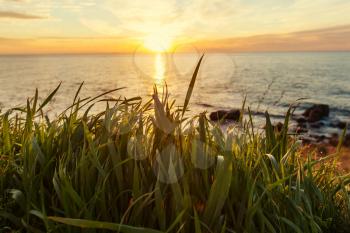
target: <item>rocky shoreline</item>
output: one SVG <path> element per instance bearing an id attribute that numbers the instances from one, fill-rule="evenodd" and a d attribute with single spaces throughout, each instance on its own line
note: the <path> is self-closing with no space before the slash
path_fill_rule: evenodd
<path id="1" fill-rule="evenodd" d="M 291 119 L 290 132 L 298 135 L 298 136 L 303 143 L 303 145 L 315 145 L 328 144 L 333 147 L 337 146 L 344 129 L 348 126 L 348 122 L 340 120 L 330 116 L 331 110 L 328 104 L 314 104 L 304 109 L 304 111 L 298 114 L 293 113 Z M 235 122 L 239 121 L 241 114 L 241 109 L 232 109 L 230 110 L 222 110 L 214 111 L 209 114 L 209 119 L 213 121 L 221 121 L 223 124 Z M 350 135 L 348 132 L 343 139 L 343 145 L 350 148 Z M 281 130 L 283 126 L 283 122 L 276 122 L 274 125 L 277 131 Z M 253 112 L 252 115 L 258 115 L 263 116 L 266 114 L 262 112 Z M 332 130 L 326 133 L 321 130 L 326 127 Z"/>
<path id="2" fill-rule="evenodd" d="M 324 104 L 313 104 L 297 114 L 292 114 L 291 119 L 290 128 L 289 130 L 291 134 L 295 134 L 302 142 L 302 147 L 300 148 L 300 152 L 305 155 L 310 153 L 317 158 L 319 158 L 336 152 L 339 141 L 346 127 L 348 127 L 342 142 L 342 147 L 340 151 L 340 155 L 338 158 L 338 168 L 345 171 L 350 171 L 350 135 L 349 122 L 342 121 L 333 116 L 330 116 L 332 112 L 329 106 Z M 239 121 L 242 113 L 240 109 L 233 109 L 229 110 L 220 110 L 209 113 L 209 119 L 216 122 L 220 121 L 224 125 L 231 124 Z M 281 131 L 283 127 L 283 123 L 280 121 L 276 121 L 273 125 L 276 131 Z M 264 117 L 266 113 L 260 112 L 250 112 L 255 116 Z M 276 115 L 271 116 L 280 119 L 283 117 Z"/>

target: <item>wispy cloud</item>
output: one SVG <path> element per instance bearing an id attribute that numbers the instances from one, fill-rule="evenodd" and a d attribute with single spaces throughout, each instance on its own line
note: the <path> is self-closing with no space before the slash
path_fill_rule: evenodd
<path id="1" fill-rule="evenodd" d="M 350 16 L 348 13 L 350 9 L 350 2 L 346 0 L 338 0 L 334 1 L 320 0 L 311 1 L 303 0 L 266 0 L 262 1 L 256 0 L 214 0 L 210 1 L 204 0 L 153 0 L 149 1 L 139 0 L 128 1 L 120 0 L 100 0 L 98 4 L 91 10 L 84 8 L 79 16 L 81 21 L 85 26 L 95 32 L 100 32 L 107 35 L 110 31 L 113 36 L 118 29 L 122 33 L 127 33 L 131 36 L 141 36 L 154 33 L 159 34 L 165 34 L 179 38 L 216 39 L 220 38 L 238 36 L 249 36 L 259 34 L 291 32 L 313 28 L 334 26 L 350 21 Z M 109 28 L 114 26 L 114 31 Z M 90 21 L 94 23 L 83 23 Z"/>
<path id="2" fill-rule="evenodd" d="M 265 34 L 252 36 L 231 38 L 212 40 L 202 40 L 192 41 L 192 45 L 196 46 L 200 51 L 215 52 L 256 52 L 279 51 L 350 51 L 350 25 L 344 25 L 335 27 L 289 33 L 273 34 Z M 13 53 L 107 53 L 130 53 L 138 46 L 138 42 L 130 40 L 127 36 L 107 37 L 103 36 L 95 37 L 77 37 L 56 36 L 52 37 L 12 38 L 0 37 L 0 53 L 6 54 Z"/>
<path id="3" fill-rule="evenodd" d="M 350 24 L 341 26 L 311 30 L 280 34 L 268 34 L 244 37 L 230 38 L 215 40 L 202 40 L 193 43 L 204 50 L 211 51 L 233 51 L 237 52 L 262 51 L 335 51 L 339 50 L 346 51 L 350 51 Z"/>
<path id="4" fill-rule="evenodd" d="M 43 19 L 46 18 L 38 15 L 35 15 L 23 13 L 10 11 L 0 11 L 0 18 L 4 18 L 21 19 Z"/>

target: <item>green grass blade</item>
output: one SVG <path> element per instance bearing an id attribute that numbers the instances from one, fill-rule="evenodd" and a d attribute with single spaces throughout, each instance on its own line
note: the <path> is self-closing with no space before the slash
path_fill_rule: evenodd
<path id="1" fill-rule="evenodd" d="M 204 214 L 204 221 L 210 225 L 217 221 L 217 219 L 220 215 L 226 201 L 227 196 L 228 196 L 232 178 L 232 158 L 229 154 L 223 158 L 223 161 L 219 161 L 217 165 L 216 177 L 214 182 L 210 190 L 209 196 Z"/>
<path id="2" fill-rule="evenodd" d="M 199 60 L 195 69 L 194 73 L 193 73 L 191 81 L 188 88 L 184 104 L 182 112 L 182 116 L 184 116 L 185 113 L 191 97 L 193 89 L 194 89 L 195 82 L 197 77 L 200 65 L 204 56 L 204 53 Z"/>
<path id="3" fill-rule="evenodd" d="M 193 208 L 194 214 L 194 221 L 195 233 L 202 233 L 201 229 L 201 225 L 199 217 L 197 212 L 195 208 Z"/>
<path id="4" fill-rule="evenodd" d="M 53 92 L 51 92 L 48 96 L 41 104 L 36 112 L 38 112 L 45 106 L 50 102 L 59 89 L 62 83 L 60 81 L 60 84 L 55 88 Z"/>
<path id="5" fill-rule="evenodd" d="M 97 221 L 88 220 L 80 219 L 67 218 L 57 217 L 49 217 L 50 220 L 72 226 L 74 226 L 82 228 L 103 229 L 116 231 L 124 233 L 162 233 L 161 231 L 140 227 L 135 227 L 127 225 L 114 223 Z"/>

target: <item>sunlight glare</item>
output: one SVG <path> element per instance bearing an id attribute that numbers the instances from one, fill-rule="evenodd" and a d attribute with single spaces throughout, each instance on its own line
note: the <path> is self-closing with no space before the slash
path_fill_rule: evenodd
<path id="1" fill-rule="evenodd" d="M 145 48 L 150 51 L 158 53 L 167 51 L 171 48 L 172 42 L 171 38 L 160 33 L 155 33 L 149 35 L 145 38 L 143 43 Z"/>
<path id="2" fill-rule="evenodd" d="M 165 77 L 165 61 L 163 55 L 161 53 L 157 53 L 155 57 L 155 61 L 154 66 L 155 70 L 155 74 L 154 76 L 155 82 L 157 85 L 161 85 Z"/>

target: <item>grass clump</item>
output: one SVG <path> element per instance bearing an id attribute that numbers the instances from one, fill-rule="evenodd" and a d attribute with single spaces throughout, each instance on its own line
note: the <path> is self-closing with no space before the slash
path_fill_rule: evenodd
<path id="1" fill-rule="evenodd" d="M 224 133 L 218 125 L 208 121 L 204 113 L 188 118 L 184 118 L 199 67 L 200 61 L 192 78 L 184 106 L 176 107 L 175 102 L 170 100 L 166 91 L 160 96 L 155 88 L 153 99 L 143 103 L 141 98 L 123 99 L 103 99 L 103 95 L 93 98 L 79 99 L 80 86 L 71 107 L 55 118 L 50 120 L 42 111 L 56 92 L 58 88 L 39 106 L 38 93 L 22 108 L 12 109 L 0 116 L 0 232 L 15 231 L 24 232 L 175 232 L 349 232 L 349 212 L 350 208 L 349 189 L 350 176 L 341 174 L 335 165 L 337 153 L 318 160 L 302 157 L 298 152 L 299 142 L 288 133 L 289 110 L 286 114 L 284 128 L 279 132 L 273 129 L 267 112 L 265 132 L 259 132 L 253 126 L 252 120 L 242 120 Z M 97 101 L 107 101 L 105 111 L 95 114 L 88 113 Z"/>

